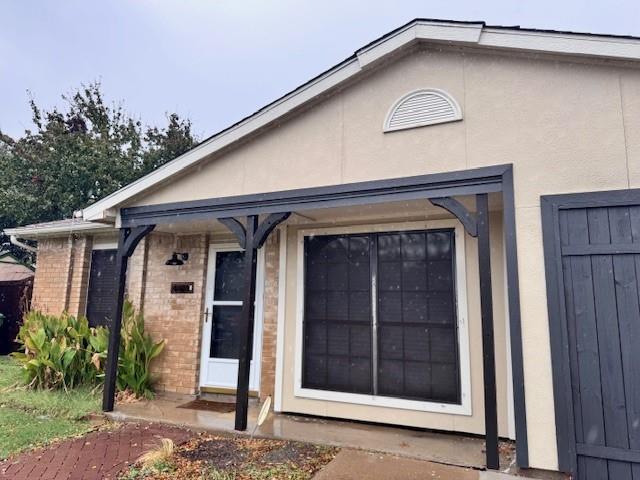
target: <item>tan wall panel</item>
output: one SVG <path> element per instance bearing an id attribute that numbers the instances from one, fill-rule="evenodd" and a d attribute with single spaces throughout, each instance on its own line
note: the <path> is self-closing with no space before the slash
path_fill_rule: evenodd
<path id="1" fill-rule="evenodd" d="M 630 187 L 635 188 L 640 187 L 640 71 L 634 70 L 627 70 L 620 73 L 621 95 L 622 107 L 624 119 L 624 133 L 626 140 L 627 151 L 626 151 L 629 167 L 629 179 Z"/>
<path id="2" fill-rule="evenodd" d="M 574 192 L 622 188 L 627 188 L 627 171 L 624 134 L 622 126 L 618 72 L 604 67 L 488 56 L 470 56 L 465 64 L 467 145 L 469 167 L 513 163 L 515 172 L 515 193 L 517 206 L 539 205 L 540 194 Z"/>
<path id="3" fill-rule="evenodd" d="M 524 207 L 516 209 L 521 301 L 521 310 L 523 345 L 525 389 L 527 408 L 528 443 L 534 447 L 529 449 L 530 464 L 545 466 L 552 469 L 557 463 L 557 452 L 555 446 L 555 420 L 548 321 L 546 299 L 546 291 L 541 224 L 540 207 Z"/>
<path id="4" fill-rule="evenodd" d="M 463 58 L 461 54 L 434 50 L 402 58 L 391 67 L 382 70 L 344 91 L 342 95 L 344 104 L 344 151 L 343 158 L 344 182 L 388 178 L 465 169 L 465 122 L 458 122 L 436 125 L 430 127 L 382 133 L 383 122 L 391 106 L 406 93 L 422 88 L 438 88 L 446 91 L 455 98 L 465 112 L 465 99 L 463 69 Z"/>

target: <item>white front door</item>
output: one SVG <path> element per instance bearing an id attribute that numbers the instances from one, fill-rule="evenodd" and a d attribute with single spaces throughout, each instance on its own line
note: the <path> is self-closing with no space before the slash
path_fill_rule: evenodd
<path id="1" fill-rule="evenodd" d="M 235 390 L 237 386 L 238 364 L 237 358 L 240 339 L 238 331 L 238 323 L 242 309 L 243 279 L 243 264 L 244 252 L 236 245 L 228 245 L 210 244 L 207 276 L 201 361 L 200 386 L 214 388 Z M 253 350 L 250 371 L 249 389 L 256 392 L 259 388 L 262 328 L 262 302 L 264 279 L 264 255 L 261 249 L 258 254 Z"/>

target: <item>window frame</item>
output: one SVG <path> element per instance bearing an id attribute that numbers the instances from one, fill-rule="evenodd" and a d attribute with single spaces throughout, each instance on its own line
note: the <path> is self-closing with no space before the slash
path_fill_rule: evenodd
<path id="1" fill-rule="evenodd" d="M 352 226 L 301 229 L 297 233 L 296 315 L 294 396 L 302 398 L 418 411 L 472 416 L 470 356 L 466 278 L 466 256 L 464 228 L 458 220 L 450 220 L 430 220 L 426 221 Z M 439 229 L 453 228 L 455 241 L 455 273 L 456 319 L 459 361 L 460 403 L 449 403 L 415 400 L 379 395 L 361 394 L 306 388 L 302 386 L 302 371 L 304 340 L 303 335 L 304 305 L 305 301 L 304 252 L 305 237 L 318 235 L 363 234 Z"/>

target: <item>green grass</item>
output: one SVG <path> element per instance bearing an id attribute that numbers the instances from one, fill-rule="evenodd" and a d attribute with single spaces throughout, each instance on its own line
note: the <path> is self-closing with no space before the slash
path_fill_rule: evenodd
<path id="1" fill-rule="evenodd" d="M 0 433 L 0 460 L 22 450 L 48 443 L 54 440 L 86 432 L 92 427 L 85 418 L 88 414 L 99 410 L 99 395 L 86 388 L 78 388 L 70 391 L 30 390 L 25 388 L 20 366 L 10 357 L 0 357 Z"/>

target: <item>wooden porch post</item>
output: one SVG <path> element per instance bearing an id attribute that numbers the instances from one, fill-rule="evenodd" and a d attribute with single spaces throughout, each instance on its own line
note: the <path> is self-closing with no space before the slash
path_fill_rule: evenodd
<path id="1" fill-rule="evenodd" d="M 495 366 L 492 290 L 490 251 L 490 233 L 489 222 L 488 193 L 476 194 L 476 211 L 475 215 L 467 210 L 465 206 L 453 197 L 430 198 L 431 203 L 447 210 L 460 220 L 469 235 L 478 239 L 478 253 L 480 288 L 482 335 L 484 397 L 486 466 L 490 469 L 499 469 L 499 458 Z"/>
<path id="2" fill-rule="evenodd" d="M 285 220 L 290 216 L 290 212 L 271 214 L 260 224 L 258 215 L 248 215 L 245 227 L 236 218 L 220 218 L 219 221 L 225 225 L 236 237 L 241 247 L 245 249 L 244 263 L 243 267 L 244 285 L 243 302 L 239 324 L 239 336 L 240 342 L 238 356 L 238 374 L 236 394 L 235 429 L 239 431 L 245 431 L 247 426 L 249 391 L 250 364 L 253 345 L 257 260 L 257 250 L 262 247 L 268 236 L 276 226 Z"/>
<path id="3" fill-rule="evenodd" d="M 245 239 L 246 237 L 246 244 L 243 269 L 244 273 L 244 286 L 243 301 L 239 326 L 239 336 L 240 340 L 239 351 L 238 375 L 236 397 L 235 429 L 241 431 L 246 430 L 247 424 L 250 365 L 253 343 L 257 260 L 257 249 L 252 239 L 258 227 L 258 215 L 247 216 Z"/>
<path id="4" fill-rule="evenodd" d="M 490 236 L 488 198 L 488 194 L 477 194 L 476 198 L 478 245 L 478 252 L 480 287 L 482 334 L 485 426 L 485 435 L 486 463 L 488 469 L 499 469 L 499 455 L 496 392 L 493 314 L 490 245 Z"/>
<path id="5" fill-rule="evenodd" d="M 133 253 L 141 239 L 154 229 L 154 224 L 149 226 L 126 228 L 120 229 L 116 262 L 116 276 L 118 280 L 116 307 L 115 314 L 111 324 L 110 329 L 107 359 L 105 370 L 105 381 L 103 395 L 102 410 L 108 412 L 113 410 L 114 404 L 121 333 L 122 316 L 125 292 L 126 276 L 128 260 Z"/>

